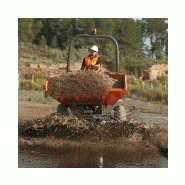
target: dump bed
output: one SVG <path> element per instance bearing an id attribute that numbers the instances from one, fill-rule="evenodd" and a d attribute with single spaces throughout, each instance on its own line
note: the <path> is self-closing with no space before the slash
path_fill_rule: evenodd
<path id="1" fill-rule="evenodd" d="M 117 101 L 123 97 L 127 90 L 127 76 L 124 74 L 119 74 L 107 73 L 109 76 L 117 80 L 117 83 L 116 81 L 112 88 L 108 89 L 107 90 L 107 91 L 102 98 L 102 103 L 106 108 L 109 105 L 114 105 Z"/>
<path id="2" fill-rule="evenodd" d="M 109 105 L 114 105 L 118 100 L 122 98 L 127 90 L 127 79 L 125 74 L 119 74 L 109 73 L 105 73 L 108 75 L 112 78 L 115 79 L 115 83 L 113 84 L 112 88 L 107 89 L 103 95 L 101 97 L 91 94 L 91 92 L 88 93 L 90 94 L 83 96 L 85 95 L 79 94 L 74 96 L 66 95 L 59 95 L 53 94 L 55 95 L 50 94 L 50 96 L 61 103 L 71 105 L 69 104 L 78 103 L 76 104 L 81 103 L 92 102 L 96 104 L 97 103 L 101 101 L 103 106 L 107 107 Z M 48 95 L 49 89 L 49 83 L 47 80 L 44 85 L 45 93 L 46 97 Z"/>

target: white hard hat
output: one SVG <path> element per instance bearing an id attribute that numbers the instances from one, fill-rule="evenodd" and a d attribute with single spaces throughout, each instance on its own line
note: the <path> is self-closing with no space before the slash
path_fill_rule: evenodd
<path id="1" fill-rule="evenodd" d="M 98 52 L 98 47 L 95 45 L 93 45 L 90 49 L 94 51 Z"/>

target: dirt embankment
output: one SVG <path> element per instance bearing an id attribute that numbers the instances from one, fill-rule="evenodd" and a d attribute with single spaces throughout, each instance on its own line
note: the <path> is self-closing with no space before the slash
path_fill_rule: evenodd
<path id="1" fill-rule="evenodd" d="M 142 79 L 145 80 L 156 80 L 159 76 L 168 75 L 168 64 L 156 64 L 154 65 L 147 70 L 144 70 L 143 73 Z"/>

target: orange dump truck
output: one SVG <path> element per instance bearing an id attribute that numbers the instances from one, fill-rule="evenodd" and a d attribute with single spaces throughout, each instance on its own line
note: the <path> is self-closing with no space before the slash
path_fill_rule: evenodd
<path id="1" fill-rule="evenodd" d="M 104 115 L 112 114 L 112 116 L 115 120 L 119 120 L 123 121 L 126 120 L 126 113 L 121 101 L 122 97 L 123 97 L 127 90 L 127 77 L 125 74 L 121 74 L 118 72 L 119 66 L 119 62 L 118 45 L 116 41 L 113 37 L 104 35 L 96 35 L 80 34 L 82 35 L 77 35 L 72 41 L 70 45 L 67 64 L 67 72 L 70 72 L 70 62 L 72 46 L 73 42 L 79 37 L 95 37 L 106 38 L 110 39 L 115 42 L 116 50 L 116 72 L 114 73 L 105 73 L 108 75 L 112 78 L 116 79 L 115 83 L 112 87 L 107 89 L 104 94 L 100 97 L 97 97 L 89 93 L 89 94 L 85 96 L 80 94 L 74 96 L 62 95 L 61 96 L 51 95 L 52 98 L 56 99 L 56 100 L 61 103 L 58 105 L 58 112 L 64 112 L 70 108 L 73 111 L 78 111 L 83 114 L 92 114 L 101 116 Z M 48 81 L 47 81 L 44 86 L 46 96 L 48 95 L 49 87 Z"/>

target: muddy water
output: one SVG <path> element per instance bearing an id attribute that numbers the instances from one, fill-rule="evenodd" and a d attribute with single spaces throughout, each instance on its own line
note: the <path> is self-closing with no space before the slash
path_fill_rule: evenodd
<path id="1" fill-rule="evenodd" d="M 168 168 L 168 160 L 164 157 L 158 153 L 152 152 L 154 153 L 148 152 L 150 153 L 140 151 L 136 152 L 126 151 L 123 149 L 119 150 L 107 148 L 108 149 L 99 150 L 91 148 L 79 147 L 70 148 L 66 151 L 66 147 L 63 152 L 58 153 L 54 152 L 52 154 L 48 153 L 41 153 L 36 151 L 30 150 L 23 150 L 19 149 L 18 164 L 18 168 Z"/>

